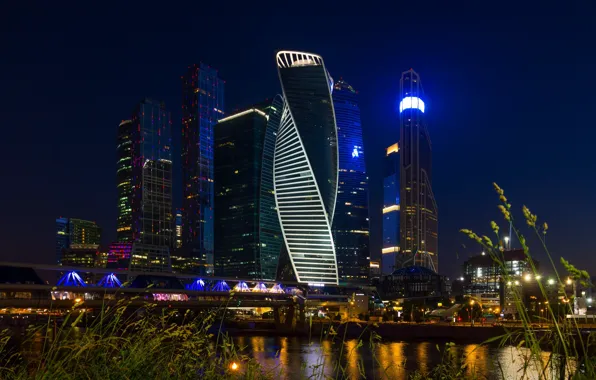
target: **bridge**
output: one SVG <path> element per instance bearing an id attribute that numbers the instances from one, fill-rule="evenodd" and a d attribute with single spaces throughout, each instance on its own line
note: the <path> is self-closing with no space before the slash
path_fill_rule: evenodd
<path id="1" fill-rule="evenodd" d="M 292 282 L 216 277 L 198 277 L 192 274 L 154 272 L 136 272 L 101 268 L 71 267 L 0 262 L 0 273 L 12 274 L 8 276 L 0 276 L 0 295 L 0 313 L 9 309 L 68 310 L 74 307 L 83 308 L 91 313 L 96 312 L 107 306 L 114 306 L 124 301 L 133 309 L 142 308 L 149 303 L 158 307 L 188 310 L 228 307 L 255 308 L 268 308 L 273 311 L 276 323 L 295 325 L 304 323 L 306 313 L 321 308 L 329 309 L 347 315 L 355 292 L 363 292 L 362 286 L 346 284 L 339 285 L 303 284 Z M 55 285 L 42 281 L 37 273 L 43 271 L 50 272 L 57 280 Z M 126 278 L 135 278 L 129 282 Z"/>

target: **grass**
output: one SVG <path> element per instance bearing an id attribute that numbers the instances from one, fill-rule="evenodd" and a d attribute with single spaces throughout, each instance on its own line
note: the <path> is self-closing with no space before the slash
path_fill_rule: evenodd
<path id="1" fill-rule="evenodd" d="M 0 379 L 12 380 L 41 379 L 276 379 L 287 376 L 294 378 L 323 379 L 365 378 L 367 372 L 359 351 L 368 350 L 372 357 L 373 373 L 380 373 L 383 378 L 392 379 L 392 366 L 405 371 L 405 362 L 393 362 L 389 364 L 380 358 L 382 338 L 365 326 L 358 340 L 350 340 L 335 331 L 332 323 L 318 338 L 317 359 L 314 364 L 302 366 L 301 373 L 287 374 L 284 368 L 265 369 L 222 332 L 222 320 L 216 320 L 217 312 L 187 313 L 180 315 L 178 311 L 160 310 L 150 305 L 140 310 L 131 310 L 126 301 L 114 306 L 104 308 L 94 322 L 81 329 L 85 316 L 80 304 L 76 304 L 60 326 L 54 326 L 50 317 L 47 324 L 28 330 L 24 341 L 16 348 L 10 344 L 14 340 L 6 332 L 0 335 Z M 526 309 L 519 288 L 513 287 L 512 294 L 523 329 L 486 341 L 484 345 L 513 346 L 511 362 L 517 362 L 520 371 L 513 376 L 518 379 L 596 379 L 593 335 L 582 335 L 576 320 L 560 319 L 553 303 L 545 305 L 550 325 L 548 332 L 539 334 L 533 327 L 532 315 Z M 486 379 L 487 375 L 469 367 L 466 355 L 473 355 L 474 351 L 462 355 L 455 344 L 450 343 L 442 347 L 435 347 L 442 355 L 442 361 L 434 367 L 408 374 L 410 379 Z M 588 274 L 561 258 L 561 264 L 567 273 L 560 274 L 546 244 L 547 224 L 538 225 L 537 218 L 525 205 L 522 209 L 525 223 L 548 257 L 559 284 L 570 278 L 575 285 L 591 286 Z M 506 270 L 499 225 L 495 222 L 490 222 L 494 237 L 480 236 L 470 230 L 461 231 L 479 244 L 505 274 L 502 284 L 516 280 Z M 527 240 L 514 220 L 511 207 L 502 189 L 495 185 L 500 201 L 499 208 L 509 230 L 510 225 L 528 260 L 534 277 L 540 275 L 532 260 Z M 504 368 L 507 363 L 498 362 L 492 373 L 499 373 L 503 379 L 512 377 Z M 571 313 L 575 295 L 565 295 L 564 312 Z M 549 299 L 549 293 L 540 281 L 539 288 L 544 299 Z M 338 352 L 338 360 L 330 361 L 330 351 Z M 213 324 L 218 328 L 217 337 L 210 333 Z M 541 349 L 548 346 L 551 353 L 545 354 Z M 566 288 L 562 285 L 560 292 L 564 294 Z"/>

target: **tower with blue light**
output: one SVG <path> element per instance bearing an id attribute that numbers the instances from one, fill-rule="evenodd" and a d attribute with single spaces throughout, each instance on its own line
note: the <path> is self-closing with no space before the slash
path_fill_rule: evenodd
<path id="1" fill-rule="evenodd" d="M 411 69 L 402 73 L 400 84 L 399 109 L 400 129 L 400 255 L 403 265 L 417 265 L 438 271 L 438 211 L 432 188 L 432 148 L 430 138 L 425 121 L 425 115 L 428 111 L 419 75 Z"/>
<path id="2" fill-rule="evenodd" d="M 369 250 L 368 190 L 368 178 L 366 173 L 361 121 L 358 100 L 358 94 L 345 80 L 341 79 L 334 84 L 332 95 L 338 134 L 338 190 L 332 229 L 335 244 L 339 279 L 347 281 L 366 281 L 369 276 L 370 259 Z"/>
<path id="3" fill-rule="evenodd" d="M 187 72 L 182 77 L 182 148 L 181 157 L 182 163 L 183 213 L 182 254 L 180 271 L 198 272 L 209 275 L 213 275 L 214 257 L 214 167 L 213 163 L 214 153 L 214 126 L 224 115 L 224 88 L 225 82 L 220 78 L 217 70 L 203 63 L 188 66 Z"/>

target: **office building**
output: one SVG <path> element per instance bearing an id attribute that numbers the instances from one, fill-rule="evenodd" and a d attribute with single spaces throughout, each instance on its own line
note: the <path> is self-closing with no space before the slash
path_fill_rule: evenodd
<path id="1" fill-rule="evenodd" d="M 273 159 L 277 129 L 278 129 L 283 105 L 282 97 L 278 96 L 273 99 L 233 114 L 222 119 L 214 127 L 215 142 L 214 163 L 215 197 L 215 252 L 216 274 L 220 276 L 275 280 L 282 239 L 273 190 Z"/>
<path id="2" fill-rule="evenodd" d="M 213 161 L 214 143 L 213 126 L 224 116 L 224 81 L 218 77 L 218 71 L 202 63 L 198 65 L 191 65 L 182 79 L 182 147 L 183 199 L 183 244 L 182 255 L 184 260 L 177 260 L 182 264 L 180 270 L 197 271 L 207 274 L 213 274 L 214 225 L 213 214 L 214 193 L 213 172 Z"/>
<path id="3" fill-rule="evenodd" d="M 94 221 L 90 221 L 72 218 L 67 218 L 61 217 L 56 219 L 56 263 L 60 265 L 68 265 L 62 262 L 64 251 L 73 249 L 76 250 L 94 250 L 96 252 L 101 240 L 101 229 Z"/>
<path id="4" fill-rule="evenodd" d="M 400 255 L 411 256 L 411 264 L 429 268 L 436 272 L 438 271 L 438 211 L 432 188 L 432 150 L 430 138 L 425 121 L 426 103 L 419 75 L 411 69 L 401 74 L 399 111 L 400 127 L 400 227 Z"/>
<path id="5" fill-rule="evenodd" d="M 274 170 L 275 197 L 284 240 L 280 260 L 279 277 L 295 278 L 298 282 L 318 284 L 338 284 L 337 264 L 331 226 L 333 220 L 337 191 L 338 160 L 337 131 L 331 94 L 333 81 L 325 67 L 322 57 L 314 54 L 290 51 L 277 52 L 276 59 L 285 102 L 275 147 Z"/>
<path id="6" fill-rule="evenodd" d="M 384 161 L 383 200 L 383 206 L 382 213 L 383 221 L 382 225 L 383 229 L 382 260 L 382 274 L 387 275 L 393 273 L 394 270 L 406 265 L 408 265 L 399 257 L 400 247 L 400 185 L 399 176 L 400 172 L 399 163 L 399 145 L 396 143 L 386 149 Z"/>
<path id="7" fill-rule="evenodd" d="M 358 94 L 347 82 L 340 80 L 334 84 L 332 95 L 337 128 L 338 148 L 338 161 L 339 165 L 337 197 L 332 227 L 336 253 L 339 279 L 346 281 L 367 281 L 369 276 L 369 267 L 370 263 L 369 250 L 368 188 L 368 179 L 366 174 L 361 121 L 358 103 Z"/>
<path id="8" fill-rule="evenodd" d="M 464 282 L 464 293 L 479 298 L 485 306 L 498 307 L 514 296 L 508 292 L 516 287 L 524 285 L 524 276 L 532 272 L 530 263 L 522 249 L 505 250 L 501 259 L 503 264 L 498 264 L 491 256 L 484 254 L 474 256 L 465 261 L 463 265 L 463 270 L 464 276 L 459 280 Z M 534 264 L 537 268 L 539 263 L 534 259 Z M 505 282 L 506 277 L 509 287 Z"/>
<path id="9" fill-rule="evenodd" d="M 132 220 L 132 200 L 134 184 L 132 182 L 132 168 L 134 155 L 133 148 L 133 142 L 134 134 L 132 120 L 123 120 L 119 125 L 117 139 L 117 184 L 118 206 L 117 229 L 117 241 L 124 242 L 133 241 Z"/>
<path id="10" fill-rule="evenodd" d="M 175 215 L 175 241 L 174 248 L 179 250 L 182 246 L 183 240 L 182 241 L 183 219 L 182 209 L 177 209 Z"/>
<path id="11" fill-rule="evenodd" d="M 164 104 L 150 99 L 145 99 L 134 108 L 131 120 L 121 122 L 118 131 L 118 146 L 117 183 L 119 195 L 118 204 L 118 220 L 117 233 L 118 243 L 133 243 L 140 252 L 158 252 L 159 259 L 142 261 L 143 265 L 135 265 L 138 269 L 151 271 L 167 269 L 169 265 L 169 249 L 173 243 L 172 188 L 171 121 L 171 117 Z M 108 260 L 108 265 L 115 260 Z"/>

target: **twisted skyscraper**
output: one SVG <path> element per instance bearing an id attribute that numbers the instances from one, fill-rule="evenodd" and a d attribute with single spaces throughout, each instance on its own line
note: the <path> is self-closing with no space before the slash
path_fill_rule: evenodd
<path id="1" fill-rule="evenodd" d="M 309 53 L 289 51 L 282 51 L 276 54 L 277 65 L 285 102 L 276 141 L 274 161 L 274 176 L 275 198 L 285 244 L 281 255 L 289 257 L 293 273 L 297 281 L 318 284 L 338 284 L 338 274 L 334 243 L 331 230 L 337 193 L 338 163 L 337 130 L 331 93 L 334 82 L 325 68 L 322 57 Z"/>
<path id="2" fill-rule="evenodd" d="M 425 110 L 424 95 L 419 75 L 411 69 L 402 74 L 400 82 L 400 101 L 399 105 L 400 121 L 400 193 L 401 204 L 400 227 L 401 232 L 400 245 L 401 255 L 408 255 L 410 259 L 402 260 L 403 264 L 420 265 L 438 272 L 438 211 L 432 188 L 432 175 L 431 171 L 432 153 L 430 137 L 424 120 Z"/>

